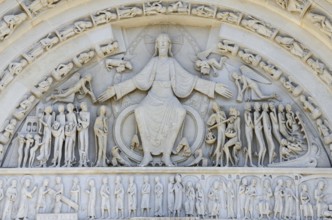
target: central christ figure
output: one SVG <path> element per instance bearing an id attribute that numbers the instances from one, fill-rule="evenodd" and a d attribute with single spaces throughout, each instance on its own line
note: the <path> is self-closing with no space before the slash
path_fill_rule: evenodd
<path id="1" fill-rule="evenodd" d="M 174 166 L 171 160 L 170 156 L 177 137 L 185 118 L 186 111 L 178 99 L 187 97 L 195 90 L 213 99 L 215 92 L 229 99 L 233 95 L 223 84 L 201 79 L 189 73 L 172 57 L 171 46 L 171 40 L 167 34 L 160 34 L 156 39 L 154 56 L 141 71 L 131 79 L 125 81 L 110 87 L 98 98 L 98 102 L 103 102 L 114 96 L 118 99 L 137 89 L 144 91 L 148 90 L 148 94 L 141 102 L 135 110 L 135 116 L 141 138 L 144 155 L 142 160 L 139 166 L 147 166 L 152 160 L 154 155 L 162 155 L 162 160 L 166 166 Z"/>

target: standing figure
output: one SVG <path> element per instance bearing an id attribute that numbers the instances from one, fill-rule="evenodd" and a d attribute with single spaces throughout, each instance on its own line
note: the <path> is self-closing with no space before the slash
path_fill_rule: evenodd
<path id="1" fill-rule="evenodd" d="M 317 218 L 324 218 L 324 206 L 326 206 L 326 204 L 324 200 L 325 195 L 324 191 L 325 187 L 325 183 L 323 181 L 319 181 L 316 188 L 314 192 L 314 196 L 316 201 L 317 213 Z"/>
<path id="2" fill-rule="evenodd" d="M 100 190 L 101 200 L 101 211 L 102 217 L 100 218 L 110 218 L 111 216 L 110 198 L 110 190 L 108 184 L 108 180 L 106 176 L 104 179 L 103 177 L 103 182 Z M 108 216 L 108 217 L 105 216 L 105 212 L 107 212 Z"/>
<path id="3" fill-rule="evenodd" d="M 217 180 L 215 181 L 214 181 L 212 186 L 208 194 L 208 203 L 209 213 L 209 217 L 214 218 L 218 218 L 219 216 L 219 210 L 220 212 L 219 205 L 220 201 L 219 188 L 219 184 Z"/>
<path id="4" fill-rule="evenodd" d="M 4 182 L 1 178 L 0 180 L 0 203 L 2 203 L 2 199 L 3 200 L 5 195 L 4 192 L 4 187 L 3 189 L 4 185 Z M 1 208 L 3 207 L 0 208 L 0 214 L 3 210 Z"/>
<path id="5" fill-rule="evenodd" d="M 193 185 L 191 181 L 189 181 L 186 186 L 185 188 L 185 192 L 186 198 L 184 205 L 185 209 L 185 215 L 189 217 L 190 217 L 194 215 L 195 199 L 195 190 Z"/>
<path id="6" fill-rule="evenodd" d="M 162 155 L 162 162 L 167 166 L 174 166 L 170 156 L 176 140 L 183 124 L 186 114 L 186 110 L 177 98 L 186 98 L 195 90 L 211 98 L 214 98 L 215 93 L 219 94 L 227 98 L 231 98 L 231 92 L 222 84 L 201 79 L 187 72 L 172 56 L 171 46 L 172 46 L 170 37 L 166 34 L 161 34 L 156 38 L 155 49 L 155 56 L 147 63 L 143 69 L 132 78 L 110 87 L 98 98 L 98 102 L 103 102 L 115 96 L 118 100 L 137 89 L 145 91 L 148 91 L 148 95 L 143 99 L 135 110 L 135 117 L 142 142 L 143 152 L 143 158 L 139 166 L 146 166 L 154 159 L 153 156 Z"/>
<path id="7" fill-rule="evenodd" d="M 150 207 L 150 199 L 151 187 L 149 182 L 149 178 L 148 176 L 144 176 L 144 178 L 143 182 L 144 182 L 142 186 L 141 193 L 142 198 L 141 207 L 142 215 L 145 216 L 145 214 L 144 214 L 145 212 L 147 217 L 149 215 Z"/>
<path id="8" fill-rule="evenodd" d="M 44 179 L 43 182 L 42 186 L 39 188 L 38 195 L 36 210 L 36 213 L 41 213 L 45 213 L 47 209 L 47 195 L 48 195 L 50 191 L 49 184 L 49 179 Z M 42 209 L 42 211 L 40 212 L 40 209 Z"/>
<path id="9" fill-rule="evenodd" d="M 154 189 L 155 197 L 155 216 L 157 217 L 161 217 L 163 214 L 163 208 L 162 204 L 163 198 L 163 191 L 164 193 L 163 185 L 160 181 L 159 177 L 155 177 L 155 191 Z"/>
<path id="10" fill-rule="evenodd" d="M 55 166 L 60 167 L 62 150 L 64 138 L 64 127 L 62 127 L 60 122 L 56 121 L 55 121 L 52 126 L 52 134 L 54 138 L 54 157 L 52 161 L 53 163 L 54 168 Z"/>
<path id="11" fill-rule="evenodd" d="M 24 156 L 22 167 L 27 167 L 27 166 L 29 155 L 30 148 L 33 146 L 34 142 L 33 136 L 31 134 L 27 134 L 26 137 L 25 143 Z"/>
<path id="12" fill-rule="evenodd" d="M 73 157 L 75 143 L 76 137 L 76 126 L 72 123 L 74 122 L 70 122 L 65 125 L 64 133 L 65 135 L 65 162 L 64 166 L 71 167 L 73 162 L 74 162 Z"/>
<path id="13" fill-rule="evenodd" d="M 258 157 L 258 166 L 263 166 L 265 156 L 266 152 L 266 147 L 265 142 L 263 136 L 263 131 L 262 133 L 263 128 L 262 123 L 261 121 L 263 116 L 260 113 L 261 108 L 260 103 L 256 102 L 254 106 L 255 110 L 254 115 L 254 120 L 255 134 L 258 144 L 259 148 Z"/>
<path id="14" fill-rule="evenodd" d="M 276 155 L 275 150 L 275 146 L 272 134 L 272 127 L 268 111 L 269 111 L 269 108 L 268 103 L 263 103 L 262 106 L 263 112 L 262 110 L 261 116 L 262 114 L 263 128 L 263 129 L 267 146 L 268 150 L 269 158 L 269 163 L 270 165 L 273 161 Z"/>
<path id="15" fill-rule="evenodd" d="M 129 179 L 129 183 L 127 191 L 128 198 L 128 202 L 129 216 L 130 218 L 133 214 L 133 216 L 136 216 L 137 210 L 137 189 L 135 181 L 134 183 L 134 178 L 132 175 Z"/>
<path id="16" fill-rule="evenodd" d="M 96 119 L 95 121 L 94 128 L 96 144 L 96 148 L 98 153 L 96 166 L 101 167 L 99 166 L 105 167 L 106 165 L 106 153 L 107 145 L 108 125 L 108 121 L 106 115 L 106 106 L 101 106 L 99 110 L 99 115 Z"/>
<path id="17" fill-rule="evenodd" d="M 303 215 L 305 219 L 312 218 L 313 218 L 313 208 L 312 206 L 310 197 L 308 191 L 308 186 L 305 184 L 303 184 L 301 188 L 300 197 L 300 206 L 301 212 Z"/>
<path id="18" fill-rule="evenodd" d="M 225 188 L 227 196 L 227 217 L 230 219 L 232 219 L 236 217 L 234 207 L 235 198 L 235 194 L 232 182 L 228 180 L 227 185 Z"/>
<path id="19" fill-rule="evenodd" d="M 275 137 L 279 144 L 281 143 L 282 137 L 280 133 L 279 126 L 278 116 L 277 115 L 274 103 L 272 102 L 270 102 L 269 105 L 270 112 L 269 114 L 272 125 L 272 132 L 274 137 Z"/>
<path id="20" fill-rule="evenodd" d="M 254 125 L 252 117 L 251 108 L 251 104 L 246 102 L 244 115 L 245 125 L 245 133 L 247 144 L 247 148 L 245 148 L 245 166 L 247 166 L 247 162 L 249 158 L 249 160 L 250 166 L 255 167 L 252 160 L 252 149 L 253 135 Z"/>
<path id="21" fill-rule="evenodd" d="M 254 212 L 255 208 L 254 207 L 257 194 L 256 189 L 257 184 L 257 180 L 255 179 L 253 179 L 251 183 L 247 188 L 246 194 L 247 194 L 246 202 L 245 207 L 245 217 L 248 218 L 253 219 L 254 217 Z"/>
<path id="22" fill-rule="evenodd" d="M 68 155 L 69 153 L 71 157 L 70 160 L 70 164 L 72 164 L 76 161 L 75 152 L 76 141 L 77 127 L 77 119 L 76 115 L 74 111 L 74 106 L 72 103 L 68 103 L 70 104 L 67 104 L 67 109 L 66 120 L 69 125 L 70 123 L 73 125 L 71 138 L 72 140 L 72 152 L 69 152 Z M 67 157 L 68 159 L 66 160 L 69 160 L 69 157 Z M 68 150 L 70 150 L 69 148 Z M 67 154 L 67 152 L 65 153 Z"/>
<path id="23" fill-rule="evenodd" d="M 226 157 L 226 165 L 224 166 L 228 167 L 229 166 L 229 162 L 231 162 L 233 166 L 238 164 L 238 158 L 236 155 L 236 151 L 240 150 L 241 144 L 241 140 L 240 119 L 238 111 L 234 108 L 230 108 L 229 113 L 229 118 L 226 120 L 227 124 L 225 135 L 228 139 L 224 146 L 224 150 Z M 230 149 L 230 147 L 234 147 L 232 153 L 234 158 L 234 162 L 231 156 Z"/>
<path id="24" fill-rule="evenodd" d="M 79 165 L 80 167 L 84 166 L 88 166 L 88 157 L 89 135 L 89 131 L 88 131 L 90 123 L 90 112 L 88 112 L 87 104 L 83 101 L 80 105 L 81 111 L 79 112 L 78 119 L 78 124 L 77 126 L 80 143 L 79 148 L 80 161 Z"/>
<path id="25" fill-rule="evenodd" d="M 16 181 L 15 179 L 11 181 L 11 185 L 8 188 L 5 195 L 6 195 L 6 197 L 3 211 L 2 220 L 12 220 L 12 213 L 17 197 L 17 179 Z"/>
<path id="26" fill-rule="evenodd" d="M 286 183 L 286 187 L 284 192 L 285 196 L 285 205 L 284 218 L 288 218 L 288 219 L 294 216 L 295 204 L 295 200 L 297 200 L 297 198 L 292 188 L 293 184 L 292 180 L 287 180 Z"/>
<path id="27" fill-rule="evenodd" d="M 42 145 L 44 144 L 40 141 L 41 139 L 42 138 L 38 135 L 35 135 L 34 138 L 34 145 L 30 150 L 29 166 L 29 168 L 34 167 L 34 164 L 36 152 L 41 145 Z"/>
<path id="28" fill-rule="evenodd" d="M 174 204 L 173 215 L 176 216 L 180 216 L 181 211 L 182 207 L 182 198 L 183 188 L 181 175 L 177 174 L 175 178 L 175 182 L 173 186 L 174 188 Z"/>
<path id="29" fill-rule="evenodd" d="M 121 177 L 119 176 L 117 176 L 115 182 L 114 194 L 115 196 L 115 206 L 116 218 L 123 218 L 124 216 L 124 210 L 123 206 L 124 200 L 124 190 L 123 186 L 121 182 Z M 121 216 L 118 214 L 121 213 Z"/>
<path id="30" fill-rule="evenodd" d="M 175 182 L 174 180 L 174 176 L 170 176 L 169 178 L 168 185 L 167 197 L 168 211 L 168 216 L 172 216 L 173 215 L 175 199 L 174 190 L 174 186 Z"/>
<path id="31" fill-rule="evenodd" d="M 18 149 L 18 163 L 17 167 L 19 168 L 24 165 L 22 163 L 23 157 L 24 151 L 23 151 L 25 143 L 25 139 L 24 135 L 18 135 L 18 144 L 19 142 Z"/>
<path id="32" fill-rule="evenodd" d="M 31 184 L 31 180 L 30 179 L 26 179 L 24 182 L 24 185 L 21 190 L 20 202 L 19 207 L 17 213 L 17 219 L 28 219 L 29 207 L 30 201 L 28 200 L 31 200 L 35 191 L 37 190 L 37 189 L 36 185 L 33 189 L 29 190 Z"/>
<path id="33" fill-rule="evenodd" d="M 283 213 L 284 201 L 283 203 L 284 197 L 283 180 L 281 179 L 279 179 L 277 183 L 277 185 L 274 191 L 275 201 L 274 214 L 274 218 L 277 218 L 278 214 L 281 219 Z"/>
<path id="34" fill-rule="evenodd" d="M 78 205 L 79 208 L 80 202 L 80 194 L 81 192 L 79 179 L 76 176 L 73 180 L 72 187 L 70 193 L 70 199 Z M 74 212 L 78 210 L 73 210 Z M 71 207 L 70 209 L 72 209 Z"/>
<path id="35" fill-rule="evenodd" d="M 216 166 L 222 166 L 223 164 L 223 149 L 225 141 L 225 137 L 226 123 L 225 125 L 226 116 L 225 112 L 221 110 L 217 102 L 213 102 L 212 107 L 212 108 L 214 112 L 209 118 L 207 122 L 207 125 L 211 127 L 207 128 L 210 130 L 216 127 L 217 129 L 217 144 L 214 152 L 212 156 L 216 158 L 215 165 Z"/>
<path id="36" fill-rule="evenodd" d="M 286 116 L 284 110 L 284 106 L 283 104 L 279 104 L 278 107 L 278 117 L 280 133 L 281 133 L 283 137 L 290 141 L 294 140 L 294 138 L 290 136 L 287 130 L 286 123 Z M 281 157 L 280 160 L 281 162 Z"/>
<path id="37" fill-rule="evenodd" d="M 258 205 L 259 211 L 259 218 L 264 218 L 265 214 L 267 218 L 270 218 L 271 211 L 270 206 L 271 198 L 273 195 L 272 189 L 270 183 L 268 179 L 265 179 L 263 183 L 263 189 L 262 193 L 261 198 Z"/>
<path id="38" fill-rule="evenodd" d="M 246 202 L 248 199 L 247 193 L 248 189 L 248 180 L 245 178 L 243 178 L 239 187 L 238 194 L 239 198 L 238 202 L 239 201 L 238 205 L 239 209 L 239 218 L 244 217 L 245 217 L 246 209 Z"/>
<path id="39" fill-rule="evenodd" d="M 95 185 L 95 181 L 92 179 L 90 179 L 88 183 L 89 185 L 89 189 L 85 191 L 88 195 L 88 201 L 87 214 L 89 219 L 95 219 L 96 217 L 96 211 L 95 213 L 96 205 L 96 200 L 97 194 Z"/>
<path id="40" fill-rule="evenodd" d="M 40 154 L 37 158 L 40 162 L 41 160 L 41 167 L 46 167 L 48 159 L 49 159 L 51 151 L 52 130 L 51 125 L 52 127 L 52 115 L 53 109 L 52 111 L 52 106 L 47 106 L 44 110 L 45 115 L 40 119 L 39 120 L 39 121 L 43 128 L 43 142 L 42 140 L 43 145 L 42 145 L 40 150 Z"/>
<path id="41" fill-rule="evenodd" d="M 199 217 L 203 219 L 205 215 L 205 205 L 204 192 L 202 187 L 200 183 L 196 183 L 196 209 L 198 217 Z"/>

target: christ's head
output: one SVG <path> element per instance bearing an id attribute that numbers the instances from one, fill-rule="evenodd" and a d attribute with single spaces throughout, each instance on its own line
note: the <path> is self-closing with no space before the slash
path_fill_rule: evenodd
<path id="1" fill-rule="evenodd" d="M 166 34 L 160 34 L 157 38 L 155 44 L 155 52 L 154 56 L 164 57 L 173 56 L 172 52 L 171 51 L 171 42 L 170 37 Z"/>

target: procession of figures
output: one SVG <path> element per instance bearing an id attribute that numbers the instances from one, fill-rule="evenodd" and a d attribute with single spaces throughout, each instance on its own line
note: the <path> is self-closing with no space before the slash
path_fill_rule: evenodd
<path id="1" fill-rule="evenodd" d="M 11 177 L 6 183 L 2 178 L 0 182 L 0 197 L 2 214 L 1 219 L 7 220 L 12 219 L 26 219 L 38 216 L 55 216 L 61 214 L 69 216 L 74 215 L 90 219 L 100 218 L 105 219 L 123 219 L 133 217 L 194 217 L 216 219 L 224 218 L 231 219 L 237 218 L 246 219 L 321 219 L 332 218 L 332 202 L 328 193 L 330 179 L 300 179 L 303 177 L 277 176 L 205 176 L 185 175 L 176 174 L 168 176 L 113 176 L 107 175 L 96 177 L 66 177 L 65 181 L 61 176 L 51 177 L 38 177 L 38 181 L 31 176 L 26 176 L 19 180 Z"/>

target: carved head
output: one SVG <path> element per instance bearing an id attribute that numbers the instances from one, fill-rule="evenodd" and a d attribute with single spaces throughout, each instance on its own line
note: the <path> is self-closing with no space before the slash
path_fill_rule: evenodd
<path id="1" fill-rule="evenodd" d="M 149 181 L 149 177 L 148 176 L 144 176 L 144 183 L 148 183 Z"/>
<path id="2" fill-rule="evenodd" d="M 73 180 L 74 185 L 75 185 L 79 184 L 79 180 L 76 176 Z"/>
<path id="3" fill-rule="evenodd" d="M 58 108 L 59 113 L 63 113 L 65 108 L 64 109 L 64 105 L 59 105 Z"/>
<path id="4" fill-rule="evenodd" d="M 80 105 L 81 110 L 83 111 L 87 111 L 88 109 L 87 108 L 87 104 L 84 102 L 83 101 Z"/>
<path id="5" fill-rule="evenodd" d="M 45 178 L 47 179 L 44 179 L 43 184 L 44 186 L 48 186 L 49 182 L 49 179 Z"/>
<path id="6" fill-rule="evenodd" d="M 278 106 L 278 110 L 279 112 L 283 112 L 284 110 L 284 105 L 283 104 L 279 104 Z"/>
<path id="7" fill-rule="evenodd" d="M 264 103 L 263 102 L 262 107 L 264 111 L 268 111 L 269 108 L 268 103 Z"/>
<path id="8" fill-rule="evenodd" d="M 52 113 L 53 109 L 52 110 L 52 106 L 48 106 L 46 107 L 45 107 L 44 111 L 47 115 L 48 114 Z"/>
<path id="9" fill-rule="evenodd" d="M 106 112 L 106 106 L 102 105 L 99 110 L 99 115 L 101 116 L 105 116 Z"/>
<path id="10" fill-rule="evenodd" d="M 155 44 L 155 52 L 154 56 L 167 56 L 172 57 L 173 55 L 171 51 L 171 46 L 172 48 L 170 37 L 166 34 L 160 34 L 157 38 Z"/>
<path id="11" fill-rule="evenodd" d="M 170 176 L 169 179 L 169 183 L 174 183 L 174 176 Z"/>
<path id="12" fill-rule="evenodd" d="M 92 179 L 90 180 L 89 181 L 89 186 L 93 187 L 95 184 L 94 180 Z"/>
<path id="13" fill-rule="evenodd" d="M 71 113 L 71 111 L 72 113 L 74 109 L 74 105 L 72 103 L 68 103 L 70 104 L 67 104 L 67 111 Z"/>
<path id="14" fill-rule="evenodd" d="M 251 102 L 250 104 L 249 102 L 245 104 L 245 110 L 250 111 L 251 111 Z"/>
<path id="15" fill-rule="evenodd" d="M 106 178 L 107 177 L 103 178 L 103 183 L 106 184 L 108 183 L 108 179 Z"/>
<path id="16" fill-rule="evenodd" d="M 322 181 L 321 180 L 318 184 L 318 189 L 319 189 L 323 190 L 325 187 L 325 183 Z"/>
<path id="17" fill-rule="evenodd" d="M 272 102 L 270 102 L 269 105 L 270 110 L 273 111 L 275 110 L 275 104 Z"/>
<path id="18" fill-rule="evenodd" d="M 17 180 L 15 179 L 11 181 L 11 185 L 12 187 L 16 187 L 17 185 Z"/>
<path id="19" fill-rule="evenodd" d="M 179 174 L 177 174 L 175 178 L 176 180 L 176 182 L 181 183 L 182 181 L 181 175 Z"/>
<path id="20" fill-rule="evenodd" d="M 243 178 L 242 181 L 242 185 L 247 185 L 248 184 L 248 180 L 245 178 Z"/>
<path id="21" fill-rule="evenodd" d="M 261 107 L 260 103 L 256 102 L 255 101 L 254 107 L 256 111 L 260 111 Z"/>
<path id="22" fill-rule="evenodd" d="M 220 108 L 217 102 L 213 102 L 212 104 L 212 108 L 215 113 L 216 111 L 216 113 L 220 111 Z"/>

